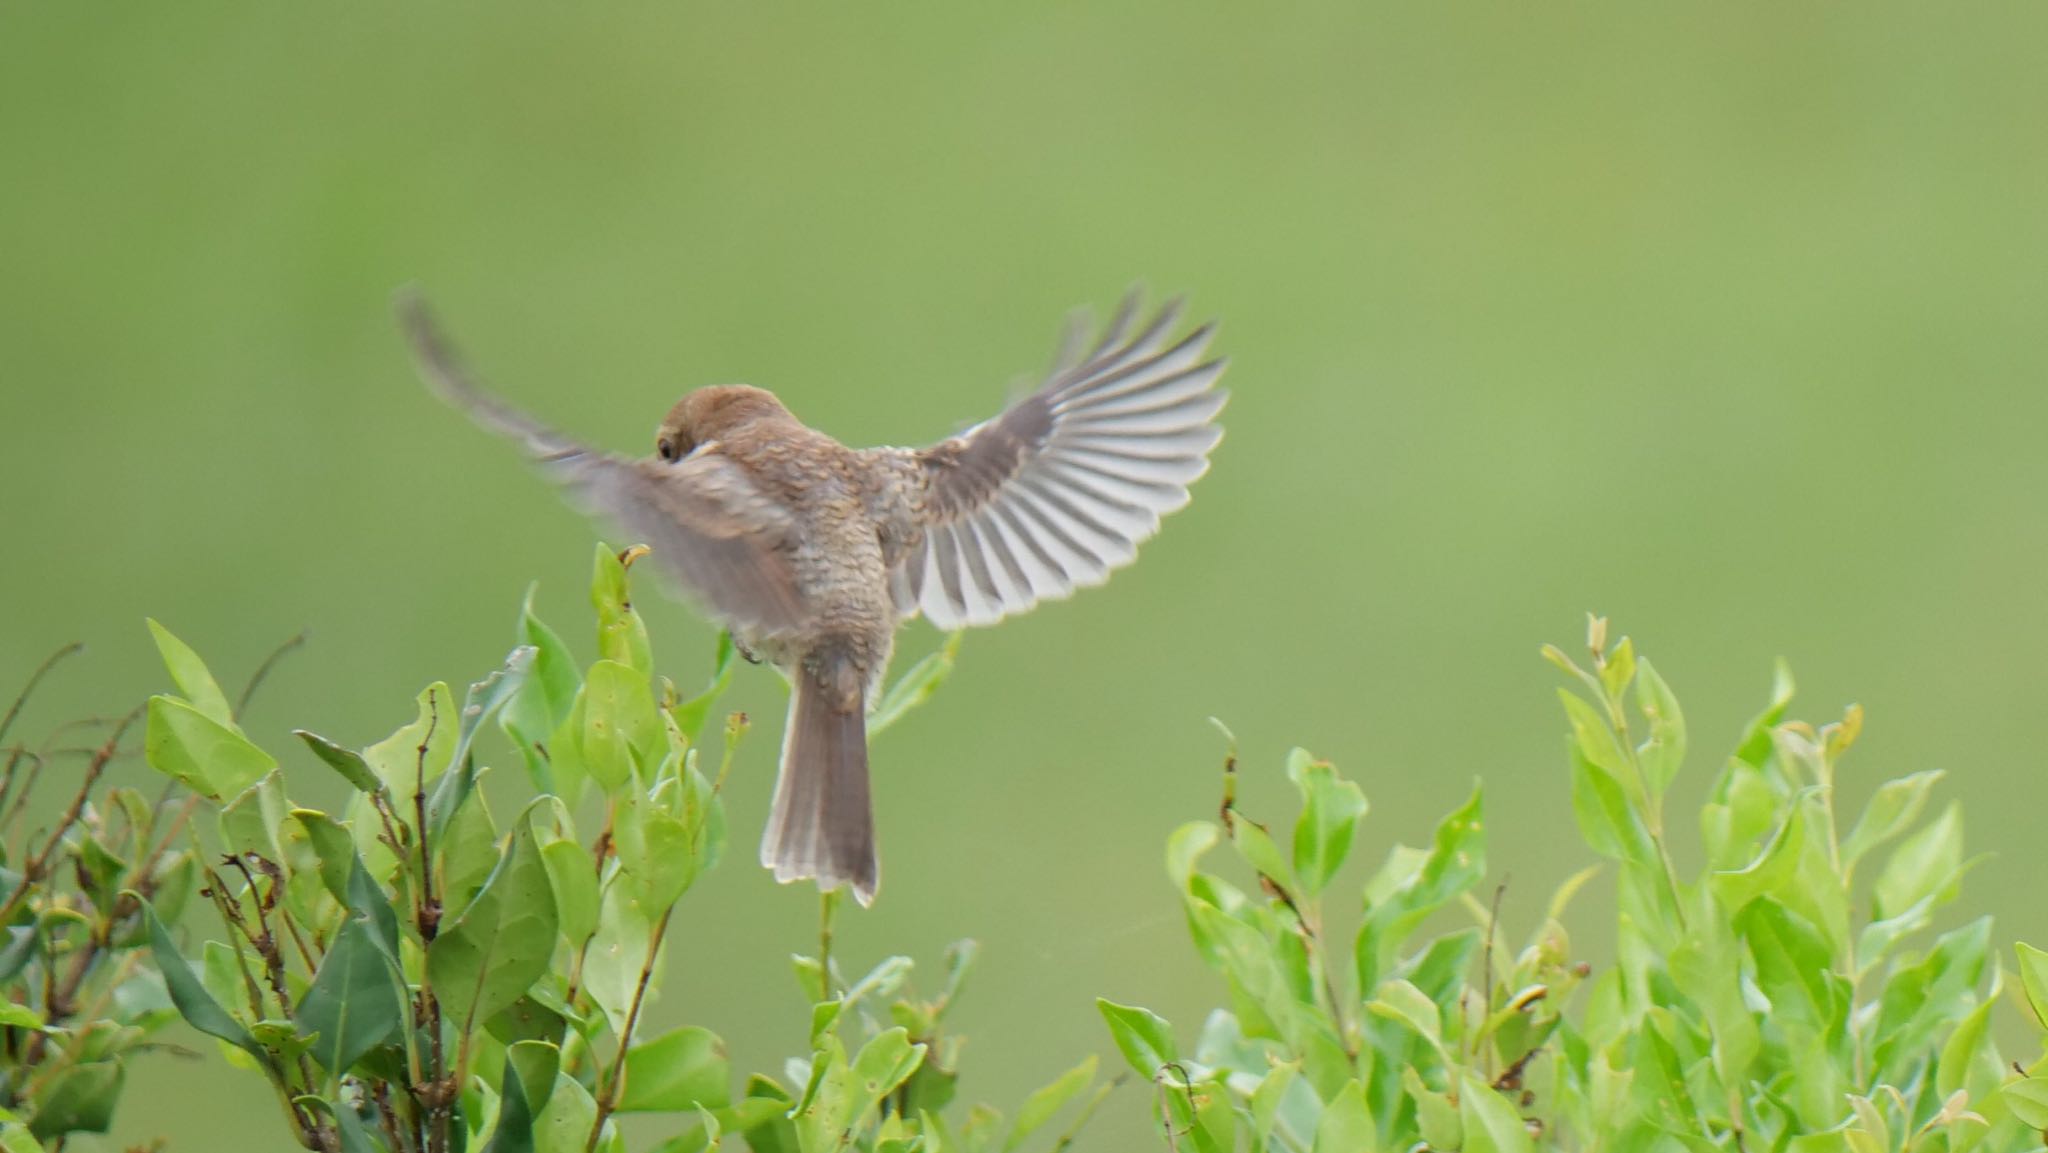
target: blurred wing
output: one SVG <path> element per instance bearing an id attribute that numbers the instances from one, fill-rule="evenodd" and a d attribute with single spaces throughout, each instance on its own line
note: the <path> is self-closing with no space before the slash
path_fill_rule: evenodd
<path id="1" fill-rule="evenodd" d="M 521 443 L 581 509 L 610 520 L 651 547 L 654 556 L 692 598 L 701 601 L 712 614 L 735 625 L 771 635 L 798 630 L 810 615 L 795 583 L 787 555 L 794 525 L 788 511 L 761 491 L 740 465 L 721 455 L 708 443 L 683 461 L 630 460 L 591 449 L 535 421 L 472 383 L 421 303 L 408 297 L 399 307 L 425 382 L 443 399 L 486 428 Z"/>
<path id="2" fill-rule="evenodd" d="M 1174 300 L 1134 333 L 1139 299 L 1133 291 L 1094 346 L 1085 349 L 1071 330 L 1046 384 L 993 420 L 915 454 L 926 480 L 925 535 L 891 574 L 898 609 L 907 615 L 921 611 L 940 629 L 988 624 L 1045 600 L 1065 597 L 1078 587 L 1094 585 L 1134 558 L 1137 545 L 1157 532 L 1160 518 L 1188 503 L 1188 485 L 1205 472 L 1222 430 L 1214 421 L 1228 395 L 1214 386 L 1228 362 L 1205 357 L 1213 323 L 1173 340 L 1180 307 Z"/>

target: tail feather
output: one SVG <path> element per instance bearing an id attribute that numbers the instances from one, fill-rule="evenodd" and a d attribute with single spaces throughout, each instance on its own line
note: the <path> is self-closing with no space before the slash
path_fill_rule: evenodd
<path id="1" fill-rule="evenodd" d="M 869 790 L 864 704 L 857 689 L 852 695 L 836 693 L 811 669 L 799 665 L 792 679 L 792 694 L 773 806 L 761 847 L 761 863 L 772 870 L 779 883 L 814 877 L 822 891 L 848 886 L 862 906 L 872 903 L 879 877 Z"/>

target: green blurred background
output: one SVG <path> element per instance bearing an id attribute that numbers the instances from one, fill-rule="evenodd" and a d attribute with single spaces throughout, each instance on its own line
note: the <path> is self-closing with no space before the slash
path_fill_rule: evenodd
<path id="1" fill-rule="evenodd" d="M 1793 661 L 1809 717 L 1861 701 L 1872 717 L 1845 787 L 1856 804 L 1878 778 L 1943 766 L 1990 861 L 1969 882 L 2008 937 L 2048 938 L 2039 898 L 2048 472 L 2048 324 L 2048 7 L 1883 5 L 991 5 L 377 4 L 0 7 L 0 673 L 11 684 L 62 641 L 94 645 L 38 703 L 32 722 L 109 708 L 161 685 L 141 618 L 160 616 L 236 683 L 281 637 L 314 631 L 254 707 L 251 732 L 316 780 L 283 734 L 300 724 L 357 743 L 395 728 L 426 681 L 474 679 L 505 652 L 523 587 L 587 658 L 590 529 L 515 458 L 419 389 L 388 315 L 394 286 L 421 282 L 483 372 L 532 409 L 599 442 L 641 451 L 664 407 L 693 385 L 745 379 L 850 443 L 922 443 L 988 414 L 1047 358 L 1063 313 L 1143 280 L 1225 320 L 1231 431 L 1191 506 L 1112 584 L 970 638 L 957 679 L 875 749 L 886 879 L 879 906 L 842 924 L 842 956 L 859 963 L 978 936 L 986 959 L 964 1006 L 969 1097 L 1007 1105 L 1104 1040 L 1091 997 L 1143 1001 L 1192 1032 L 1217 990 L 1187 949 L 1159 862 L 1163 835 L 1215 806 L 1219 715 L 1243 738 L 1252 804 L 1279 811 L 1283 750 L 1303 743 L 1360 776 L 1375 803 L 1365 853 L 1418 838 L 1483 775 L 1511 918 L 1579 864 L 1545 639 L 1577 645 L 1587 608 L 1613 614 L 1678 688 L 1695 731 L 1687 802 L 1764 694 L 1774 656 Z M 814 944 L 815 896 L 777 887 L 749 861 L 772 774 L 774 724 L 753 739 L 729 797 L 739 851 L 688 899 L 660 1015 L 719 1029 L 742 1067 L 777 1068 L 807 1023 L 784 958 Z M 272 1103 L 211 1065 L 158 1060 L 139 1068 L 120 1133 L 189 1149 L 286 1146 Z M 676 605 L 646 597 L 661 665 L 683 683 L 701 677 L 713 634 Z M 1142 1146 L 1144 1094 L 1127 1088 L 1089 1136 L 1094 1149 Z M 772 677 L 748 670 L 737 701 L 764 716 L 781 708 Z"/>

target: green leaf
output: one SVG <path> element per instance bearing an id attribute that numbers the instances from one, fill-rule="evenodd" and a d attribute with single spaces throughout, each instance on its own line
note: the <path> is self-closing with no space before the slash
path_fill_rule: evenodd
<path id="1" fill-rule="evenodd" d="M 277 839 L 278 831 L 290 812 L 290 806 L 284 795 L 281 776 L 277 770 L 273 770 L 226 803 L 219 813 L 219 826 L 222 845 L 232 854 L 254 853 L 273 863 L 282 863 L 282 851 Z"/>
<path id="2" fill-rule="evenodd" d="M 628 790 L 615 810 L 613 829 L 619 864 L 627 880 L 633 884 L 642 906 L 650 910 L 664 910 L 674 903 L 696 878 L 698 864 L 691 831 L 684 821 L 658 802 L 635 790 Z"/>
<path id="3" fill-rule="evenodd" d="M 348 877 L 356 859 L 353 839 L 349 830 L 324 813 L 307 809 L 292 809 L 290 818 L 304 833 L 318 863 L 321 883 L 336 900 L 346 905 Z"/>
<path id="4" fill-rule="evenodd" d="M 205 664 L 194 651 L 155 620 L 147 618 L 147 623 L 166 668 L 180 693 L 196 711 L 221 726 L 232 729 L 236 724 L 231 705 Z"/>
<path id="5" fill-rule="evenodd" d="M 558 635 L 539 619 L 532 608 L 536 586 L 529 586 L 523 602 L 519 631 L 521 643 L 536 650 L 531 671 L 499 714 L 500 726 L 518 748 L 537 789 L 553 792 L 557 786 L 541 746 L 567 719 L 580 685 L 579 666 Z"/>
<path id="6" fill-rule="evenodd" d="M 188 789 L 217 801 L 238 796 L 276 768 L 276 761 L 237 731 L 217 722 L 192 705 L 172 697 L 158 696 L 150 698 L 145 743 L 146 760 L 152 767 L 184 784 Z"/>
<path id="7" fill-rule="evenodd" d="M 1053 1119 L 1066 1104 L 1089 1087 L 1097 1073 L 1098 1059 L 1092 1055 L 1050 1084 L 1032 1093 L 1021 1106 L 1003 1147 L 1005 1153 L 1013 1153 L 1036 1131 Z"/>
<path id="8" fill-rule="evenodd" d="M 562 1042 L 568 1027 L 568 1019 L 552 1005 L 544 1002 L 541 997 L 530 994 L 521 998 L 486 1022 L 486 1028 L 492 1037 L 511 1047 L 530 1042 L 542 1043 L 557 1049 Z M 544 1087 L 552 1081 L 551 1077 L 541 1082 L 530 1082 Z"/>
<path id="9" fill-rule="evenodd" d="M 1233 845 L 1244 859 L 1257 873 L 1285 891 L 1292 892 L 1298 887 L 1289 861 L 1265 827 L 1241 813 L 1233 811 L 1226 828 Z"/>
<path id="10" fill-rule="evenodd" d="M 427 972 L 437 996 L 459 1029 L 467 1031 L 515 1002 L 548 970 L 557 937 L 558 919 L 548 875 L 534 840 L 529 821 L 522 819 L 513 833 L 509 851 L 462 915 L 451 925 L 444 926 L 427 951 Z"/>
<path id="11" fill-rule="evenodd" d="M 420 692 L 416 698 L 417 718 L 393 732 L 389 737 L 362 750 L 363 759 L 394 796 L 409 801 L 423 784 L 431 784 L 449 767 L 459 724 L 458 708 L 448 684 L 438 681 Z"/>
<path id="12" fill-rule="evenodd" d="M 582 699 L 583 729 L 579 736 L 581 752 L 588 772 L 608 793 L 619 793 L 632 778 L 636 764 L 649 763 L 648 755 L 666 740 L 645 673 L 617 661 L 601 660 L 589 668 Z"/>
<path id="13" fill-rule="evenodd" d="M 515 1062 L 507 1060 L 502 1074 L 498 1118 L 491 1138 L 483 1148 L 483 1153 L 536 1153 L 533 1108 L 529 1102 L 524 1083 Z"/>
<path id="14" fill-rule="evenodd" d="M 31 1134 L 40 1139 L 59 1138 L 72 1133 L 103 1133 L 107 1131 L 124 1082 L 124 1068 L 116 1061 L 98 1061 L 77 1064 L 57 1074 L 39 1095 L 35 1115 L 28 1125 Z"/>
<path id="15" fill-rule="evenodd" d="M 0 1026 L 19 1028 L 37 1031 L 43 1030 L 45 1022 L 41 1014 L 29 1006 L 9 1001 L 0 1001 Z"/>
<path id="16" fill-rule="evenodd" d="M 1440 1043 L 1442 1030 L 1440 1010 L 1436 1002 L 1407 980 L 1393 979 L 1381 985 L 1374 1000 L 1366 1005 L 1369 1011 L 1399 1022 L 1433 1045 Z"/>
<path id="17" fill-rule="evenodd" d="M 2000 1091 L 2000 1099 L 2020 1122 L 2033 1130 L 2048 1130 L 2048 1077 L 2028 1077 L 2003 1084 Z"/>
<path id="18" fill-rule="evenodd" d="M 1806 847 L 1807 818 L 1803 806 L 1796 804 L 1787 810 L 1785 817 L 1768 843 L 1741 869 L 1716 872 L 1711 881 L 1715 894 L 1725 909 L 1737 913 L 1752 900 L 1762 896 L 1778 896 L 1793 882 Z"/>
<path id="19" fill-rule="evenodd" d="M 1944 1097 L 1968 1088 L 1973 1068 L 1981 1059 L 1996 1067 L 1996 1048 L 1987 1044 L 1990 1014 L 1997 1000 L 2003 976 L 2000 972 L 1994 975 L 1991 994 L 1969 1013 L 1942 1044 L 1937 1064 L 1936 1091 Z"/>
<path id="20" fill-rule="evenodd" d="M 2015 947 L 2023 990 L 2026 998 L 2038 1022 L 2044 1029 L 2048 1029 L 2048 953 L 2024 943 L 2018 943 Z"/>
<path id="21" fill-rule="evenodd" d="M 1735 755 L 1737 760 L 1755 767 L 1762 767 L 1770 758 L 1774 745 L 1773 732 L 1781 720 L 1796 691 L 1796 685 L 1788 664 L 1781 659 L 1775 663 L 1771 699 L 1765 710 L 1752 720 Z"/>
<path id="22" fill-rule="evenodd" d="M 172 1002 L 192 1027 L 244 1050 L 260 1062 L 267 1063 L 267 1055 L 244 1025 L 229 1014 L 206 988 L 190 965 L 180 953 L 167 928 L 148 901 L 140 901 L 149 929 L 153 960 L 164 981 Z"/>
<path id="23" fill-rule="evenodd" d="M 405 1021 L 401 992 L 392 970 L 363 918 L 353 916 L 334 938 L 296 1012 L 300 1032 L 314 1037 L 310 1053 L 324 1068 L 337 1075 L 347 1072 L 365 1053 L 399 1033 Z"/>
<path id="24" fill-rule="evenodd" d="M 704 727 L 714 706 L 729 688 L 733 676 L 736 647 L 729 631 L 721 631 L 715 648 L 713 674 L 706 688 L 695 696 L 674 706 L 670 711 L 678 727 L 694 743 L 701 743 Z"/>
<path id="25" fill-rule="evenodd" d="M 600 659 L 623 664 L 636 671 L 643 681 L 652 676 L 650 647 L 644 623 L 631 604 L 627 566 L 610 546 L 601 543 L 597 546 L 591 589 L 591 599 L 598 618 L 598 646 Z"/>
<path id="26" fill-rule="evenodd" d="M 1850 871 L 1865 854 L 1900 834 L 1918 818 L 1935 784 L 1946 775 L 1942 770 L 1928 770 L 1885 783 L 1872 796 L 1841 849 L 1844 872 Z"/>
<path id="27" fill-rule="evenodd" d="M 1338 776 L 1333 765 L 1314 759 L 1298 748 L 1288 755 L 1288 775 L 1302 795 L 1302 809 L 1293 834 L 1294 871 L 1305 896 L 1316 897 L 1339 869 L 1348 854 L 1357 825 L 1369 810 L 1366 797 L 1355 783 Z"/>
<path id="28" fill-rule="evenodd" d="M 319 759 L 337 772 L 351 785 L 363 793 L 375 793 L 382 787 L 382 783 L 362 755 L 307 730 L 295 729 L 291 733 L 300 739 Z"/>
<path id="29" fill-rule="evenodd" d="M 1831 961 L 1824 939 L 1809 923 L 1767 896 L 1751 902 L 1736 918 L 1736 926 L 1755 963 L 1757 984 L 1769 1000 L 1773 1017 L 1787 1019 L 1818 1029 L 1826 1026 L 1834 1011 L 1833 997 L 1827 978 Z"/>
<path id="30" fill-rule="evenodd" d="M 1571 743 L 1587 761 L 1617 782 L 1632 801 L 1640 798 L 1642 790 L 1633 766 L 1623 752 L 1622 747 L 1608 721 L 1587 701 L 1569 690 L 1560 688 L 1558 694 L 1566 712 L 1571 731 Z"/>
<path id="31" fill-rule="evenodd" d="M 507 1067 L 517 1073 L 529 1107 L 533 1111 L 544 1109 L 550 1099 L 560 1071 L 562 1055 L 557 1044 L 551 1041 L 523 1040 L 512 1043 L 506 1050 Z"/>
<path id="32" fill-rule="evenodd" d="M 1098 997 L 1097 1005 L 1109 1028 L 1117 1047 L 1133 1070 L 1148 1081 L 1155 1078 L 1160 1068 L 1179 1060 L 1170 1027 L 1164 1019 L 1146 1009 L 1120 1005 Z"/>
<path id="33" fill-rule="evenodd" d="M 1902 842 L 1890 855 L 1875 884 L 1873 895 L 1873 920 L 1884 920 L 1927 897 L 1948 888 L 1948 880 L 1962 864 L 1962 815 L 1959 801 L 1952 801 L 1940 817 Z"/>
<path id="34" fill-rule="evenodd" d="M 359 857 L 352 861 L 344 906 L 353 913 L 363 916 L 372 940 L 395 969 L 399 968 L 400 932 L 392 899 L 371 876 Z"/>
<path id="35" fill-rule="evenodd" d="M 502 666 L 468 688 L 460 715 L 455 744 L 448 754 L 452 771 L 443 774 L 437 783 L 428 803 L 428 825 L 435 835 L 439 833 L 462 807 L 480 778 L 471 753 L 473 741 L 484 719 L 514 696 L 530 671 L 536 651 L 528 645 L 513 649 Z"/>
<path id="36" fill-rule="evenodd" d="M 1533 1145 L 1525 1121 L 1512 1104 L 1485 1083 L 1467 1076 L 1460 1087 L 1459 1110 L 1465 1141 L 1459 1153 L 1533 1153 Z"/>
<path id="37" fill-rule="evenodd" d="M 1636 807 L 1631 803 L 1623 786 L 1612 774 L 1586 757 L 1582 749 L 1574 744 L 1572 755 L 1572 800 L 1574 812 L 1582 837 L 1588 846 L 1603 856 L 1643 866 L 1655 865 L 1657 858 L 1655 844 Z"/>
<path id="38" fill-rule="evenodd" d="M 696 1108 L 723 1109 L 730 1105 L 730 1069 L 722 1040 L 706 1029 L 686 1026 L 669 1032 L 652 1041 L 632 1047 L 627 1054 L 625 1090 L 617 1109 L 621 1112 L 681 1112 Z"/>
<path id="39" fill-rule="evenodd" d="M 596 1122 L 596 1103 L 584 1086 L 565 1073 L 557 1076 L 544 1108 L 539 1110 L 533 1124 L 535 1153 L 585 1153 L 588 1137 Z"/>
<path id="40" fill-rule="evenodd" d="M 1431 849 L 1417 856 L 1413 850 L 1397 849 L 1367 887 L 1368 908 L 1355 947 L 1354 960 L 1359 990 L 1375 989 L 1397 946 L 1426 916 L 1470 890 L 1484 877 L 1486 868 L 1486 841 L 1482 791 L 1477 785 L 1468 801 L 1439 821 Z"/>
<path id="41" fill-rule="evenodd" d="M 1463 1144 L 1463 1126 L 1458 1107 L 1446 1094 L 1433 1091 L 1426 1086 L 1413 1066 L 1402 1067 L 1401 1080 L 1404 1091 L 1416 1105 L 1416 1119 L 1423 1141 L 1433 1148 L 1456 1149 Z"/>
<path id="42" fill-rule="evenodd" d="M 1636 751 L 1652 795 L 1660 796 L 1675 777 L 1686 753 L 1687 741 L 1685 722 L 1679 703 L 1669 686 L 1646 659 L 1639 662 L 1636 683 L 1636 701 L 1649 726 L 1649 735 Z"/>
<path id="43" fill-rule="evenodd" d="M 1316 1129 L 1312 1153 L 1362 1153 L 1379 1148 L 1378 1134 L 1361 1082 L 1351 1080 L 1326 1105 Z"/>
<path id="44" fill-rule="evenodd" d="M 603 1013 L 615 1034 L 623 1031 L 640 972 L 652 947 L 655 916 L 640 903 L 630 886 L 614 883 L 604 887 L 597 930 L 586 948 L 583 975 L 586 989 Z"/>
<path id="45" fill-rule="evenodd" d="M 478 793 L 456 811 L 432 842 L 442 878 L 439 894 L 445 920 L 459 917 L 495 869 L 501 857 L 499 834 L 484 795 Z M 443 776 L 444 781 L 459 774 L 451 773 Z"/>
<path id="46" fill-rule="evenodd" d="M 858 1128 L 868 1114 L 908 1079 L 921 1066 L 927 1046 L 911 1042 L 903 1028 L 893 1028 L 870 1038 L 854 1058 L 851 1069 L 855 1090 L 842 1117 L 841 1131 Z"/>
<path id="47" fill-rule="evenodd" d="M 867 734 L 871 740 L 914 709 L 932 698 L 950 675 L 955 665 L 963 634 L 957 630 L 948 634 L 941 647 L 918 661 L 884 693 L 880 702 L 870 715 L 867 722 Z"/>
<path id="48" fill-rule="evenodd" d="M 554 894 L 562 937 L 575 949 L 580 949 L 597 929 L 600 900 L 594 864 L 589 853 L 573 840 L 562 839 L 549 842 L 541 846 L 540 850 Z"/>

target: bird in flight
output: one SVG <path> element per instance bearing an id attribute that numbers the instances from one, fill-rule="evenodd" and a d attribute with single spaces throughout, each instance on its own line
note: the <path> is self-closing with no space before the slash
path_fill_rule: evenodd
<path id="1" fill-rule="evenodd" d="M 1158 530 L 1161 517 L 1184 506 L 1223 431 L 1215 421 L 1228 395 L 1216 387 L 1227 361 L 1207 356 L 1213 323 L 1182 332 L 1178 300 L 1140 321 L 1140 295 L 1134 290 L 1091 342 L 1085 315 L 1076 314 L 1044 383 L 996 417 L 929 447 L 853 449 L 801 423 L 770 391 L 742 385 L 705 386 L 685 395 L 660 424 L 652 457 L 628 458 L 588 447 L 533 420 L 475 383 L 417 296 L 402 296 L 398 309 L 426 384 L 480 425 L 520 443 L 577 505 L 644 540 L 684 596 L 727 629 L 750 659 L 771 661 L 788 676 L 792 691 L 772 811 L 761 845 L 761 862 L 782 882 L 811 878 L 825 891 L 845 886 L 866 906 L 879 882 L 864 722 L 884 677 L 898 626 L 921 613 L 942 630 L 984 625 L 1103 581 Z"/>

